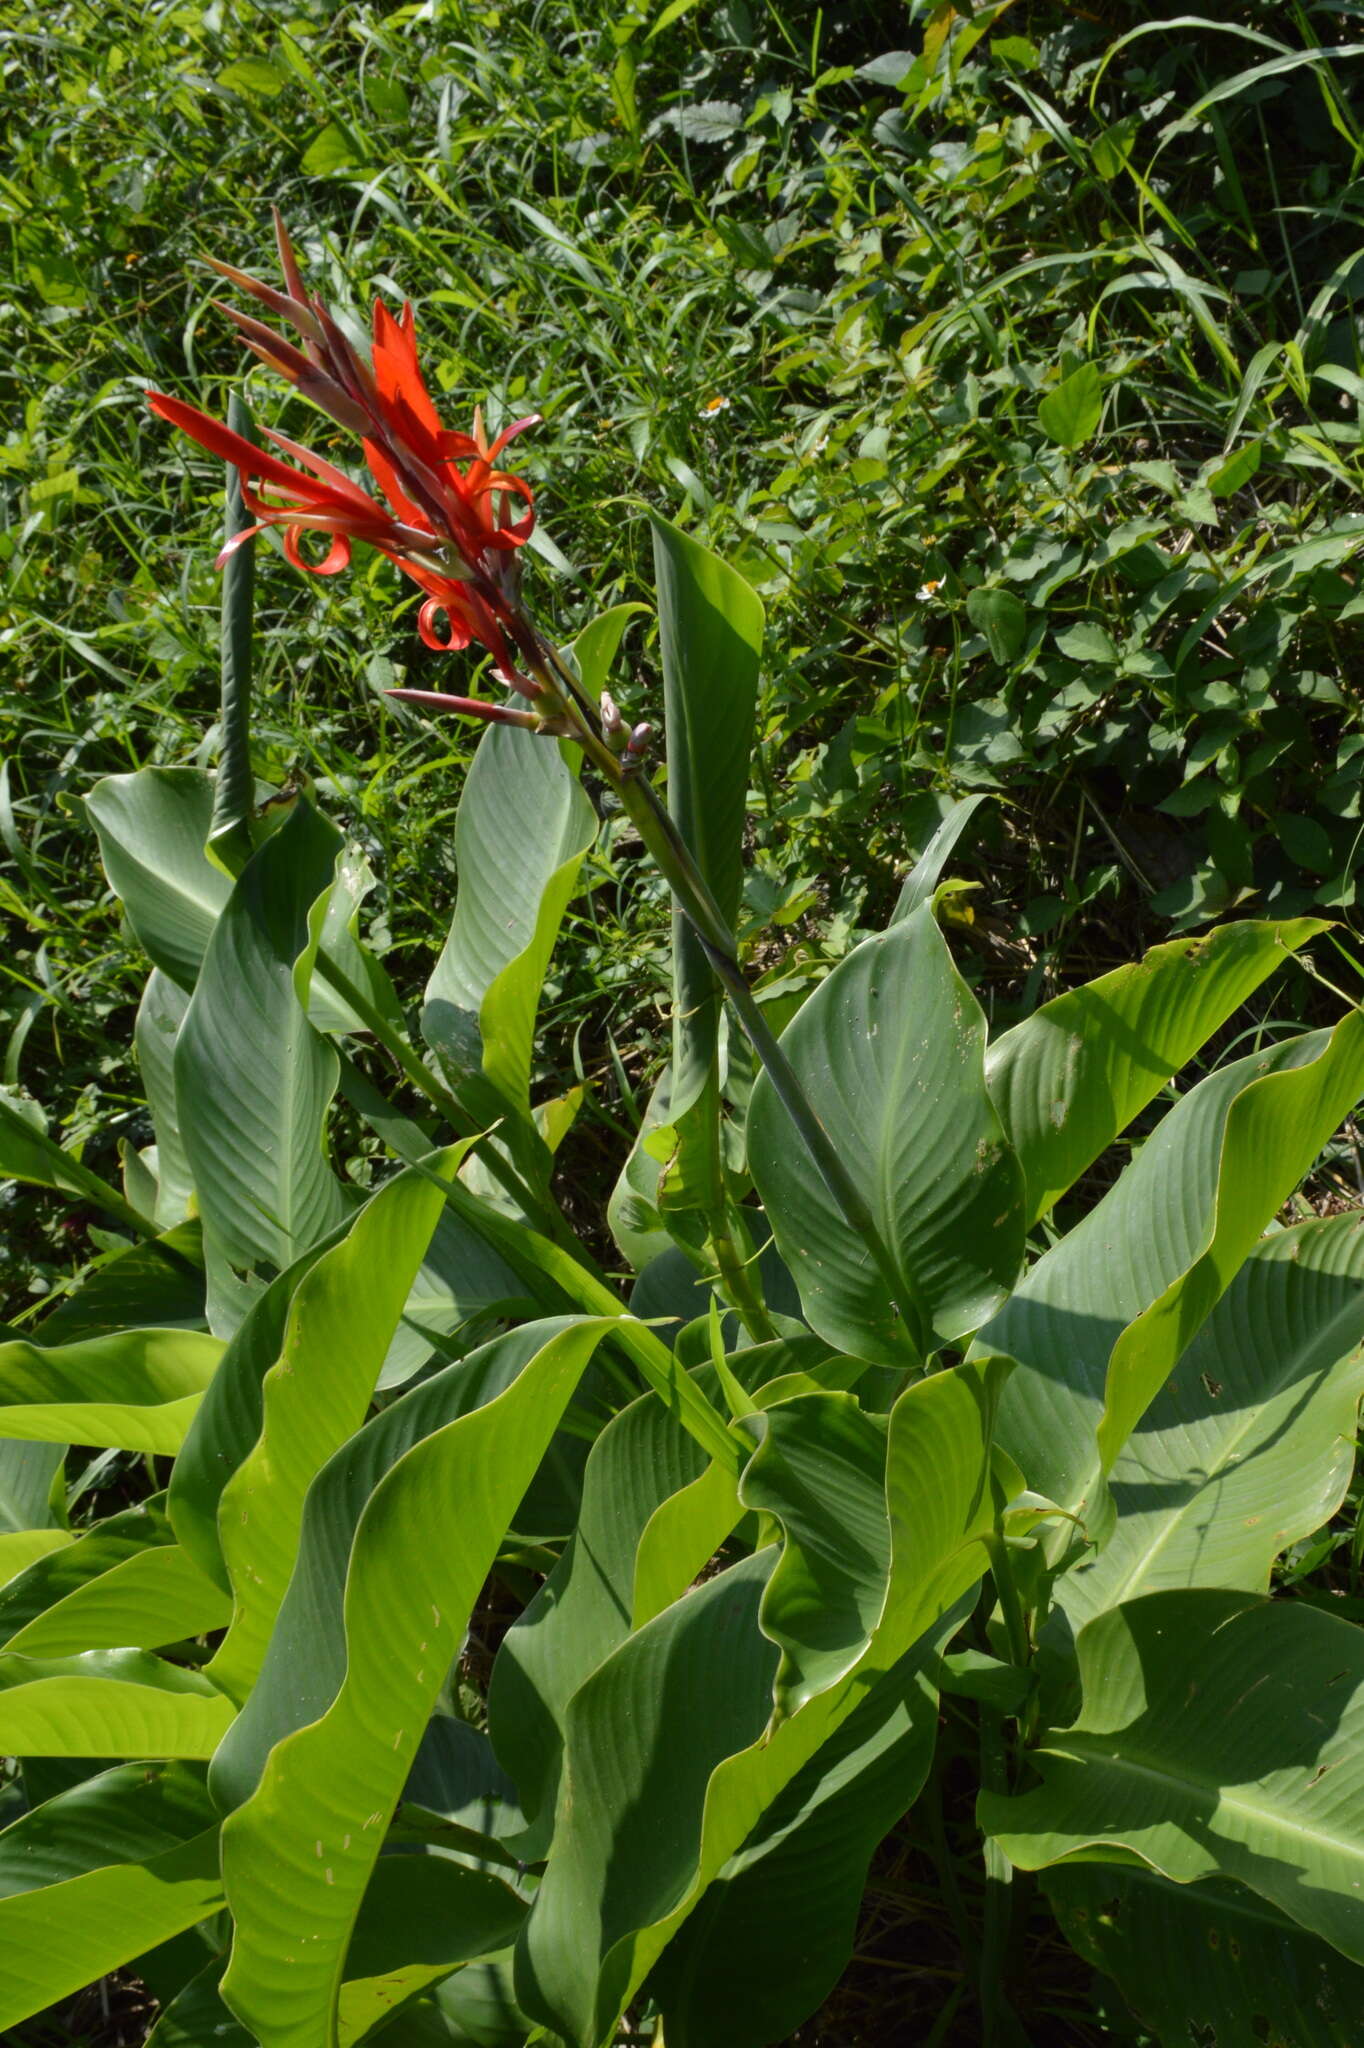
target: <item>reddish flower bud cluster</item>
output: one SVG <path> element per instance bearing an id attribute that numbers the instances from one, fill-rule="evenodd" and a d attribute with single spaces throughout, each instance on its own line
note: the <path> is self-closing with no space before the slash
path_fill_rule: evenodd
<path id="1" fill-rule="evenodd" d="M 524 480 L 495 466 L 503 448 L 539 416 L 518 419 L 489 444 L 477 411 L 472 435 L 443 428 L 421 373 L 411 305 L 396 319 L 376 301 L 371 362 L 353 347 L 320 299 L 306 291 L 289 238 L 277 213 L 276 232 L 286 289 L 280 291 L 220 262 L 212 266 L 294 328 L 301 346 L 255 318 L 225 307 L 246 345 L 342 427 L 361 435 L 367 465 L 385 504 L 317 454 L 269 429 L 268 438 L 303 467 L 296 469 L 190 405 L 161 393 L 150 394 L 151 409 L 240 471 L 244 500 L 257 523 L 228 543 L 218 562 L 266 526 L 283 526 L 285 555 L 297 568 L 334 575 L 349 564 L 352 541 L 362 540 L 388 556 L 427 594 L 417 622 L 423 642 L 442 651 L 477 642 L 490 650 L 503 677 L 531 697 L 539 687 L 518 671 L 513 652 L 528 634 L 516 597 L 516 552 L 530 536 L 534 520 L 532 492 Z M 310 563 L 300 551 L 301 535 L 312 530 L 332 536 L 323 560 Z"/>

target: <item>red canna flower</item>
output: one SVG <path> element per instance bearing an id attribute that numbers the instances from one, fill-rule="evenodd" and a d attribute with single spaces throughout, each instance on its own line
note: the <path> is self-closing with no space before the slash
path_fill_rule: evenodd
<path id="1" fill-rule="evenodd" d="M 366 460 L 382 502 L 314 452 L 268 429 L 268 438 L 303 467 L 296 469 L 187 403 L 160 393 L 149 394 L 152 411 L 240 470 L 244 501 L 257 523 L 227 544 L 218 563 L 266 526 L 283 526 L 285 555 L 294 566 L 317 574 L 337 574 L 349 564 L 352 541 L 364 541 L 389 557 L 426 593 L 417 624 L 426 645 L 446 651 L 477 642 L 490 650 L 501 675 L 528 696 L 540 695 L 540 686 L 518 670 L 515 652 L 535 659 L 535 639 L 518 603 L 516 551 L 528 540 L 534 523 L 533 494 L 524 480 L 497 467 L 497 459 L 513 437 L 539 421 L 535 415 L 513 422 L 489 446 L 478 411 L 471 435 L 443 428 L 421 373 L 411 305 L 396 319 L 376 301 L 370 362 L 353 347 L 319 298 L 307 292 L 279 213 L 274 222 L 286 289 L 279 290 L 220 262 L 213 267 L 295 328 L 300 346 L 253 317 L 225 307 L 248 347 L 340 425 L 360 435 Z M 323 559 L 310 562 L 300 550 L 301 535 L 314 531 L 332 536 Z"/>

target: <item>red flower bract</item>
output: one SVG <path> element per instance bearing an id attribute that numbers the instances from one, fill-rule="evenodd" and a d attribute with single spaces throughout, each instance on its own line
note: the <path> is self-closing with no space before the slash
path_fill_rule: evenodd
<path id="1" fill-rule="evenodd" d="M 396 319 L 376 301 L 371 362 L 351 344 L 319 298 L 306 292 L 291 244 L 277 213 L 276 232 L 286 289 L 281 291 L 220 262 L 212 266 L 295 328 L 300 346 L 253 317 L 225 307 L 247 345 L 346 430 L 360 434 L 368 467 L 385 504 L 314 452 L 268 429 L 268 439 L 303 467 L 293 467 L 192 406 L 159 392 L 148 396 L 152 410 L 240 471 L 244 501 L 257 523 L 229 542 L 218 562 L 266 526 L 283 526 L 285 555 L 298 569 L 335 575 L 349 564 L 352 541 L 364 541 L 389 557 L 427 594 L 417 622 L 424 643 L 444 651 L 477 642 L 489 649 L 504 677 L 531 695 L 537 688 L 515 668 L 514 648 L 528 634 L 515 595 L 514 553 L 528 540 L 534 523 L 533 494 L 523 479 L 496 466 L 503 448 L 539 416 L 517 420 L 488 444 L 479 412 L 470 435 L 443 428 L 421 373 L 411 305 Z M 332 536 L 321 561 L 306 560 L 299 541 L 308 530 Z"/>

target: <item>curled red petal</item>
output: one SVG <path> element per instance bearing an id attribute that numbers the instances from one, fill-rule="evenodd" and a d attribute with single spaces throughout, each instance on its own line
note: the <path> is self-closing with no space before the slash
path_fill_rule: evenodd
<path id="1" fill-rule="evenodd" d="M 456 651 L 469 645 L 473 636 L 469 624 L 454 607 L 453 600 L 432 597 L 423 602 L 418 615 L 418 633 L 424 644 L 435 651 Z M 449 631 L 448 639 L 441 639 L 436 630 L 434 622 L 438 615 L 444 615 Z"/>
<path id="2" fill-rule="evenodd" d="M 283 550 L 287 560 L 296 568 L 307 573 L 328 576 L 339 573 L 348 567 L 351 557 L 351 545 L 349 537 L 343 533 L 336 533 L 327 554 L 320 563 L 308 561 L 301 553 L 298 540 L 307 527 L 296 523 L 288 526 L 285 531 Z"/>

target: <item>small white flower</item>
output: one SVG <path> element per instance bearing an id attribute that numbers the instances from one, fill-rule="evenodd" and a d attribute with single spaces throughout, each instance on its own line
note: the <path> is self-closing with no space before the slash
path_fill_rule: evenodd
<path id="1" fill-rule="evenodd" d="M 931 601 L 942 588 L 943 578 L 926 582 L 916 591 L 916 601 L 923 602 Z"/>
<path id="2" fill-rule="evenodd" d="M 723 395 L 717 395 L 707 400 L 699 409 L 698 417 L 709 418 L 729 408 L 731 403 L 730 399 Z"/>

